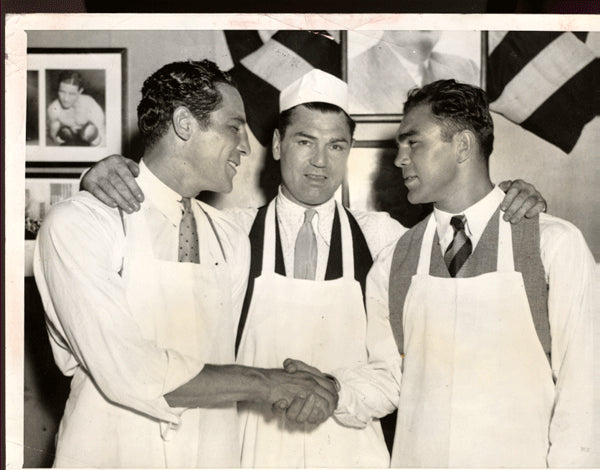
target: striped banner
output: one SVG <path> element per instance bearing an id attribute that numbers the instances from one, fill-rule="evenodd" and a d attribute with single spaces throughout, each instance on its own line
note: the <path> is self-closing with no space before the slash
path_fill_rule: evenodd
<path id="1" fill-rule="evenodd" d="M 489 48 L 487 72 L 487 92 L 491 102 L 490 109 L 502 115 L 542 138 L 552 143 L 568 154 L 573 149 L 585 125 L 600 113 L 600 62 L 595 51 L 587 43 L 593 33 L 529 32 L 496 32 L 489 32 Z"/>
<path id="2" fill-rule="evenodd" d="M 244 100 L 249 126 L 255 136 L 264 147 L 270 145 L 273 131 L 277 124 L 279 92 L 284 88 L 313 68 L 318 68 L 339 77 L 341 76 L 341 45 L 326 32 L 320 31 L 311 31 L 283 30 L 276 33 L 264 43 L 256 31 L 225 31 L 225 35 L 234 65 L 233 69 L 229 71 L 237 83 Z"/>

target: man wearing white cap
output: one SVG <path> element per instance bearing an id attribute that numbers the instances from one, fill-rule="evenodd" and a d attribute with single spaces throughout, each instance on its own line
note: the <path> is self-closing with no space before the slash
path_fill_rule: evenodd
<path id="1" fill-rule="evenodd" d="M 386 318 L 369 319 L 368 324 L 363 301 L 366 275 L 372 263 L 370 249 L 374 254 L 402 234 L 403 228 L 385 213 L 360 214 L 357 219 L 333 197 L 344 179 L 354 125 L 348 114 L 348 96 L 346 83 L 320 70 L 312 70 L 281 92 L 279 125 L 273 136 L 273 156 L 281 164 L 282 182 L 277 197 L 256 214 L 238 211 L 239 218 L 252 215 L 250 237 L 252 250 L 249 286 L 238 330 L 238 362 L 245 365 L 280 364 L 288 357 L 297 358 L 323 371 L 331 372 L 341 384 L 340 397 L 334 417 L 319 425 L 287 423 L 287 416 L 295 414 L 293 405 L 284 416 L 277 416 L 268 406 L 240 406 L 243 431 L 242 466 L 329 467 L 384 467 L 389 465 L 389 457 L 379 422 L 370 418 L 371 414 L 386 415 L 396 407 L 398 387 L 393 371 L 399 372 L 399 359 L 396 346 Z"/>
<path id="2" fill-rule="evenodd" d="M 343 182 L 355 124 L 348 115 L 348 96 L 345 82 L 315 69 L 281 92 L 279 125 L 273 134 L 273 157 L 281 163 L 282 182 L 277 197 L 262 209 L 234 209 L 233 214 L 249 233 L 252 249 L 249 285 L 239 326 L 237 342 L 239 363 L 264 367 L 279 365 L 287 358 L 297 358 L 336 377 L 340 387 L 338 405 L 333 418 L 319 425 L 290 423 L 308 419 L 304 400 L 295 401 L 284 415 L 267 407 L 244 406 L 241 410 L 243 433 L 242 465 L 263 467 L 381 467 L 389 465 L 389 456 L 378 421 L 370 417 L 388 415 L 398 404 L 399 356 L 387 317 L 367 318 L 364 307 L 364 284 L 373 258 L 386 246 L 398 239 L 405 229 L 385 213 L 350 212 L 335 201 L 334 194 Z M 109 167 L 124 166 L 120 157 L 111 157 L 89 172 L 83 182 L 83 186 L 98 194 L 95 186 L 110 174 Z M 133 206 L 138 204 L 128 197 L 141 193 L 130 180 L 131 193 L 123 195 Z M 288 370 L 307 367 L 296 361 L 287 361 Z M 537 204 L 534 197 L 526 201 L 523 213 Z M 526 199 L 522 195 L 517 200 L 517 207 Z"/>

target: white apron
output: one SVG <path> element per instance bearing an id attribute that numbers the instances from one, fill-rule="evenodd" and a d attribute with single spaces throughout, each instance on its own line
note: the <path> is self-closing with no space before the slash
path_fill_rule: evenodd
<path id="1" fill-rule="evenodd" d="M 59 434 L 55 466 L 73 466 L 74 462 L 87 462 L 98 467 L 239 467 L 239 426 L 235 404 L 218 408 L 190 409 L 183 411 L 181 426 L 171 430 L 167 424 L 110 403 L 103 398 L 82 368 L 73 377 L 72 388 Z M 231 310 L 229 271 L 223 258 L 216 263 L 199 264 L 164 261 L 154 257 L 143 209 L 138 213 L 125 217 L 126 247 L 122 276 L 125 283 L 128 303 L 144 337 L 153 341 L 161 348 L 169 348 L 207 363 L 222 364 L 234 362 L 234 323 Z M 196 221 L 208 216 L 196 207 L 195 213 Z M 214 253 L 221 249 L 216 234 L 210 242 L 218 246 Z"/>
<path id="2" fill-rule="evenodd" d="M 417 271 L 413 277 L 404 305 L 405 356 L 397 424 L 392 460 L 392 467 L 545 467 L 548 448 L 548 432 L 554 396 L 554 388 L 551 370 L 535 330 L 521 273 L 514 271 L 511 226 L 500 217 L 497 271 L 470 278 L 441 278 L 428 275 L 436 223 L 431 215 L 423 239 Z"/>
<path id="3" fill-rule="evenodd" d="M 338 205 L 341 227 L 343 262 L 343 278 L 325 281 L 302 280 L 286 277 L 275 273 L 275 204 L 273 200 L 266 213 L 262 273 L 255 281 L 254 291 L 238 353 L 238 363 L 250 366 L 280 369 L 286 358 L 299 359 L 326 372 L 342 367 L 351 367 L 367 362 L 366 339 L 366 317 L 360 285 L 354 278 L 352 239 L 348 218 L 342 207 Z M 389 457 L 378 420 L 371 423 L 364 429 L 344 427 L 331 417 L 320 425 L 297 425 L 286 421 L 285 416 L 273 415 L 270 405 L 240 404 L 240 415 L 242 430 L 242 467 L 388 467 Z"/>

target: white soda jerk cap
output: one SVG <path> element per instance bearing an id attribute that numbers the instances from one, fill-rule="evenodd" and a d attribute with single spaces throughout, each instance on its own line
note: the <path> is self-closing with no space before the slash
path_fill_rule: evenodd
<path id="1" fill-rule="evenodd" d="M 280 108 L 280 113 L 301 104 L 312 102 L 322 102 L 332 104 L 340 108 L 349 114 L 349 106 L 348 87 L 346 82 L 334 76 L 319 69 L 314 69 L 298 79 L 281 91 L 279 100 Z"/>

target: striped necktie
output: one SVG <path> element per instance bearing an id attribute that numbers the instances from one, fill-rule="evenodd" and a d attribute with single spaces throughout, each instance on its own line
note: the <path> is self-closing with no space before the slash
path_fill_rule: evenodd
<path id="1" fill-rule="evenodd" d="M 452 277 L 456 277 L 456 276 L 472 252 L 472 243 L 465 231 L 466 217 L 463 215 L 458 215 L 451 218 L 450 224 L 454 230 L 454 236 L 444 255 L 444 260 Z"/>
<path id="2" fill-rule="evenodd" d="M 316 275 L 317 255 L 317 245 L 316 236 L 313 229 L 311 221 L 316 213 L 315 209 L 306 209 L 304 216 L 304 221 L 298 233 L 295 244 L 294 257 L 294 278 L 301 279 L 307 279 L 314 280 Z"/>
<path id="3" fill-rule="evenodd" d="M 196 224 L 191 205 L 191 199 L 183 197 L 181 201 L 183 204 L 183 211 L 179 229 L 179 243 L 178 262 L 184 262 L 199 263 L 199 244 Z"/>

